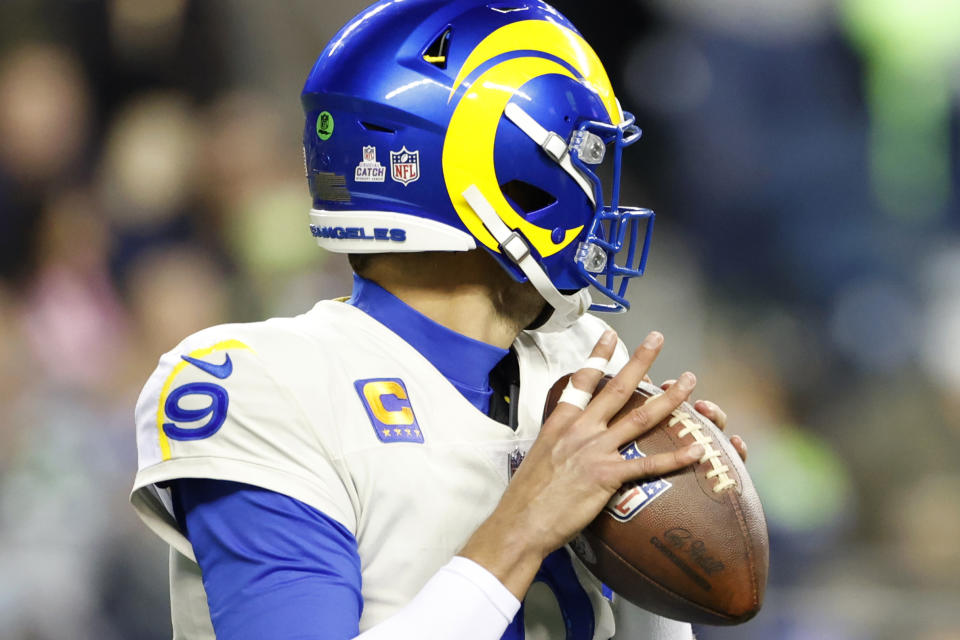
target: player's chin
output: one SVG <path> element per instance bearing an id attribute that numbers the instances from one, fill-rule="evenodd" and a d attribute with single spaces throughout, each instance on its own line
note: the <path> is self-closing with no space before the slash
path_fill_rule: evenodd
<path id="1" fill-rule="evenodd" d="M 549 320 L 552 310 L 541 295 L 529 281 L 521 283 L 513 281 L 495 298 L 496 309 L 498 314 L 513 324 L 526 330 L 532 330 L 540 327 Z"/>
<path id="2" fill-rule="evenodd" d="M 541 303 L 537 312 L 531 321 L 524 325 L 524 330 L 534 330 L 538 329 L 548 322 L 553 311 L 553 309 L 541 298 Z"/>

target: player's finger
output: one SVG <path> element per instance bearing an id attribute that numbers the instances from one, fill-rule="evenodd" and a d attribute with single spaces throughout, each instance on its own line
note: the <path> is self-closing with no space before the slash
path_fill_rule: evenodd
<path id="1" fill-rule="evenodd" d="M 718 405 L 710 401 L 704 400 L 699 400 L 694 404 L 694 408 L 702 415 L 713 422 L 719 429 L 724 430 L 728 421 L 728 416 Z"/>
<path id="2" fill-rule="evenodd" d="M 699 444 L 693 444 L 686 447 L 667 452 L 626 460 L 619 464 L 621 483 L 661 476 L 689 466 L 699 460 L 704 454 L 704 447 Z"/>
<path id="3" fill-rule="evenodd" d="M 692 373 L 686 372 L 666 391 L 649 399 L 642 405 L 634 409 L 614 422 L 604 435 L 606 439 L 601 445 L 612 448 L 618 448 L 624 444 L 637 438 L 658 424 L 666 418 L 689 397 L 696 383 L 696 378 Z"/>
<path id="4" fill-rule="evenodd" d="M 643 377 L 643 381 L 650 384 L 653 384 L 653 382 L 649 375 L 647 374 L 646 373 Z"/>
<path id="5" fill-rule="evenodd" d="M 745 462 L 747 458 L 748 453 L 747 446 L 745 442 L 741 437 L 737 435 L 730 436 L 730 441 L 743 461 Z"/>
<path id="6" fill-rule="evenodd" d="M 609 360 L 613 356 L 617 342 L 616 333 L 611 329 L 607 329 L 595 345 L 586 363 L 570 377 L 567 386 L 560 396 L 555 412 L 562 411 L 561 415 L 576 415 L 585 408 L 592 398 L 594 390 L 604 374 L 604 370 Z"/>
<path id="7" fill-rule="evenodd" d="M 632 395 L 661 350 L 663 343 L 663 335 L 653 330 L 644 340 L 640 347 L 635 350 L 628 362 L 617 375 L 607 382 L 603 389 L 598 393 L 590 403 L 585 412 L 592 418 L 605 422 L 618 412 Z"/>
<path id="8" fill-rule="evenodd" d="M 665 391 L 666 390 L 676 382 L 676 379 L 669 379 L 660 384 L 660 388 Z"/>

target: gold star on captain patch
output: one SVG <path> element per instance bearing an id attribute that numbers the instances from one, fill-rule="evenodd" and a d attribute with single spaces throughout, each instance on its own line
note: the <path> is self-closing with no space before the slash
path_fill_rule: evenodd
<path id="1" fill-rule="evenodd" d="M 407 436 L 410 436 L 411 434 L 411 429 L 409 428 L 405 428 L 404 430 Z"/>
<path id="2" fill-rule="evenodd" d="M 414 432 L 417 437 L 421 437 L 421 433 L 419 429 L 414 429 Z"/>
<path id="3" fill-rule="evenodd" d="M 388 429 L 383 429 L 382 432 L 384 437 L 389 437 L 390 435 L 390 430 Z"/>
<path id="4" fill-rule="evenodd" d="M 395 427 L 394 432 L 396 436 L 400 436 L 402 434 L 402 430 L 400 428 L 396 428 Z"/>

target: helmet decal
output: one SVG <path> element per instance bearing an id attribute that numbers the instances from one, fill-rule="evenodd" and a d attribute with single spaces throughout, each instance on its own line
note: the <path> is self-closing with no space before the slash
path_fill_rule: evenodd
<path id="1" fill-rule="evenodd" d="M 451 89 L 449 101 L 466 78 L 480 66 L 503 54 L 513 52 L 528 54 L 532 52 L 547 54 L 565 62 L 578 72 L 581 81 L 600 96 L 610 115 L 612 124 L 618 124 L 624 119 L 605 69 L 592 47 L 577 33 L 562 25 L 544 20 L 526 20 L 508 24 L 494 31 L 480 42 L 469 55 L 458 74 Z M 518 47 L 518 43 L 523 43 L 523 47 Z"/>
<path id="2" fill-rule="evenodd" d="M 573 76 L 563 65 L 545 58 L 522 57 L 505 61 L 491 68 L 477 79 L 464 95 L 451 118 L 443 149 L 442 162 L 445 182 L 451 202 L 464 224 L 481 244 L 499 253 L 498 244 L 463 197 L 463 191 L 475 183 L 501 218 L 510 228 L 519 229 L 544 258 L 556 253 L 573 242 L 583 229 L 583 225 L 566 230 L 561 242 L 556 243 L 551 239 L 552 230 L 537 226 L 517 213 L 507 201 L 498 183 L 494 163 L 494 142 L 499 122 L 507 104 L 518 92 L 519 87 L 535 77 L 551 73 Z"/>
<path id="3" fill-rule="evenodd" d="M 583 225 L 565 230 L 559 242 L 555 242 L 554 229 L 541 227 L 527 220 L 508 203 L 498 183 L 494 163 L 494 142 L 500 121 L 508 102 L 515 97 L 524 98 L 521 87 L 532 79 L 549 74 L 565 75 L 582 83 L 596 93 L 603 103 L 613 124 L 619 124 L 623 117 L 606 73 L 597 55 L 581 36 L 566 27 L 544 20 L 526 20 L 506 25 L 491 33 L 475 47 L 458 73 L 447 101 L 451 101 L 470 74 L 495 59 L 502 59 L 505 54 L 514 53 L 518 56 L 495 63 L 464 89 L 449 123 L 442 154 L 442 168 L 449 197 L 462 222 L 477 240 L 492 251 L 499 252 L 498 244 L 462 196 L 464 190 L 472 184 L 476 185 L 508 226 L 521 232 L 543 257 L 551 256 L 569 246 L 583 230 Z M 530 56 L 539 53 L 545 57 Z"/>

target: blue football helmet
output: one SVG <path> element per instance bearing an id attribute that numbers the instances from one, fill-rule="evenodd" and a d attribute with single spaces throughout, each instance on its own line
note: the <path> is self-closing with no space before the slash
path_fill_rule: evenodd
<path id="1" fill-rule="evenodd" d="M 478 0 L 382 0 L 365 10 L 340 30 L 320 55 L 306 81 L 301 98 L 306 117 L 304 148 L 306 171 L 313 202 L 310 228 L 320 246 L 335 252 L 363 253 L 488 250 L 517 281 L 530 281 L 555 311 L 542 329 L 555 330 L 568 326 L 587 310 L 623 311 L 630 307 L 625 295 L 629 279 L 643 274 L 653 225 L 651 210 L 619 206 L 622 149 L 641 137 L 632 115 L 622 111 L 599 58 L 570 22 L 550 5 L 537 0 L 489 2 Z M 606 158 L 613 166 L 609 205 L 595 168 Z M 590 286 L 610 299 L 608 304 L 591 304 Z"/>

